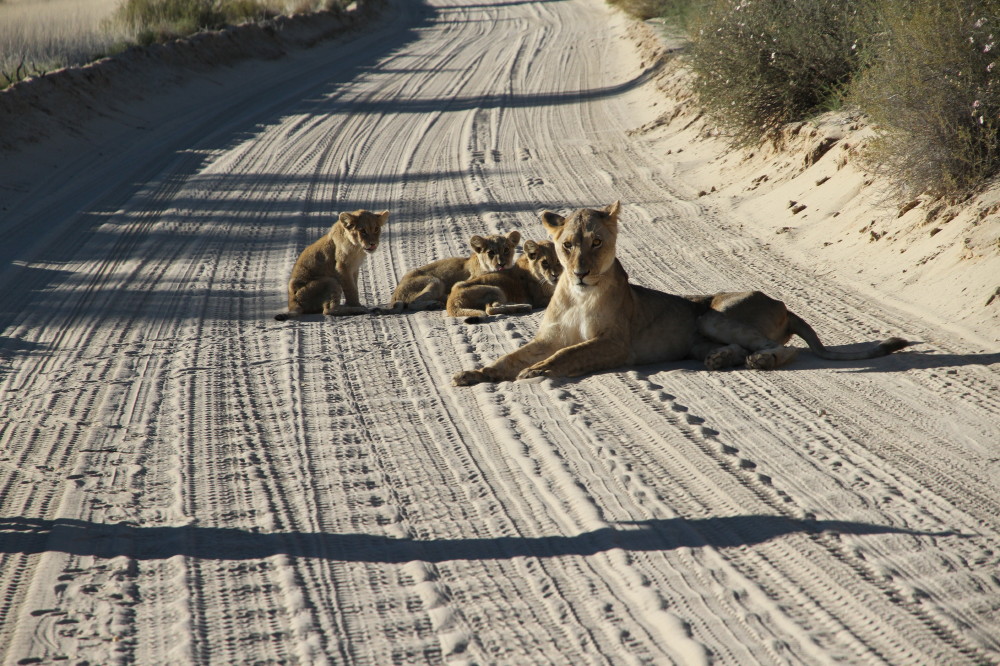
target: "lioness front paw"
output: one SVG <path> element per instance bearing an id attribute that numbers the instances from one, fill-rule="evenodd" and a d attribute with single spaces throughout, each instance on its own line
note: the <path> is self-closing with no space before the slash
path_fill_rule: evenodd
<path id="1" fill-rule="evenodd" d="M 452 382 L 454 386 L 471 386 L 476 384 L 490 381 L 486 374 L 480 370 L 469 370 L 465 371 L 460 371 L 453 376 Z"/>
<path id="2" fill-rule="evenodd" d="M 717 371 L 725 368 L 731 365 L 730 359 L 729 359 L 727 354 L 719 352 L 713 352 L 706 356 L 704 360 L 704 364 L 708 370 Z"/>
<path id="3" fill-rule="evenodd" d="M 765 351 L 752 354 L 747 357 L 745 363 L 748 368 L 760 370 L 769 370 L 774 369 L 777 365 L 777 358 L 774 353 Z"/>
<path id="4" fill-rule="evenodd" d="M 547 377 L 551 376 L 549 368 L 538 366 L 532 366 L 527 368 L 526 368 L 519 373 L 516 378 L 518 380 L 524 380 L 539 377 Z"/>

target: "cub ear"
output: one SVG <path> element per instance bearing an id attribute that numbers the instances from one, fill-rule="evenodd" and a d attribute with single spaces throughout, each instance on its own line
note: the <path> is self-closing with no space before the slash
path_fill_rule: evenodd
<path id="1" fill-rule="evenodd" d="M 346 212 L 342 212 L 339 216 L 339 221 L 347 230 L 353 229 L 356 223 L 357 219 L 353 214 Z"/>
<path id="2" fill-rule="evenodd" d="M 509 245 L 516 246 L 520 240 L 521 236 L 520 232 L 516 230 L 512 230 L 506 235 Z"/>
<path id="3" fill-rule="evenodd" d="M 486 246 L 486 241 L 483 237 L 478 235 L 473 235 L 470 239 L 469 243 L 473 250 L 478 253 L 483 251 Z"/>
<path id="4" fill-rule="evenodd" d="M 541 213 L 541 218 L 542 222 L 550 236 L 554 237 L 562 227 L 566 218 L 556 213 L 549 211 L 545 211 Z"/>
<path id="5" fill-rule="evenodd" d="M 380 226 L 384 225 L 388 222 L 389 216 L 389 210 L 383 210 L 382 212 L 378 213 L 379 221 Z"/>
<path id="6" fill-rule="evenodd" d="M 607 215 L 617 222 L 618 217 L 620 209 L 620 200 L 605 207 L 603 210 Z"/>
<path id="7" fill-rule="evenodd" d="M 523 245 L 523 250 L 525 254 L 530 258 L 528 259 L 534 260 L 538 255 L 540 248 L 537 242 L 531 240 L 527 240 Z"/>

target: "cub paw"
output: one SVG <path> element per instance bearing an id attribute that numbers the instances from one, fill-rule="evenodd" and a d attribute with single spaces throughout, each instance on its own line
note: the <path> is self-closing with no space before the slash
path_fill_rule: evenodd
<path id="1" fill-rule="evenodd" d="M 452 383 L 455 386 L 470 386 L 489 381 L 489 378 L 480 370 L 469 370 L 467 371 L 460 371 L 453 376 Z"/>
<path id="2" fill-rule="evenodd" d="M 748 368 L 760 370 L 769 370 L 774 369 L 777 365 L 777 359 L 775 354 L 770 352 L 757 352 L 747 357 L 745 363 Z"/>

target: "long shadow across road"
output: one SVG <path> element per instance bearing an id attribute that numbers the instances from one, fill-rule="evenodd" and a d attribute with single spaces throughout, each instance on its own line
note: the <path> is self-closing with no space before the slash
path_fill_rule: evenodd
<path id="1" fill-rule="evenodd" d="M 349 562 L 400 563 L 417 560 L 435 562 L 455 560 L 502 560 L 520 557 L 588 556 L 615 549 L 634 551 L 667 551 L 679 548 L 722 548 L 752 545 L 795 533 L 815 534 L 827 532 L 856 535 L 902 534 L 917 537 L 960 536 L 953 532 L 922 532 L 881 525 L 843 521 L 801 521 L 774 515 L 750 515 L 690 520 L 679 518 L 620 524 L 620 528 L 604 528 L 572 536 L 470 538 L 421 540 L 362 534 L 297 533 L 258 533 L 230 528 L 190 526 L 170 527 L 140 527 L 66 519 L 0 518 L 0 553 L 36 554 L 46 552 L 63 552 L 74 555 L 108 558 L 125 556 L 140 560 L 160 560 L 178 555 L 207 560 L 241 560 L 265 558 L 276 554 Z"/>

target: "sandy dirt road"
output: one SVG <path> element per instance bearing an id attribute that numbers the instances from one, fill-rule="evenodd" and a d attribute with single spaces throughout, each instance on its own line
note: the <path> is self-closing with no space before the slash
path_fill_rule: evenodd
<path id="1" fill-rule="evenodd" d="M 986 664 L 1000 661 L 1000 396 L 996 354 L 870 300 L 742 235 L 739 224 L 676 186 L 682 177 L 652 145 L 625 135 L 655 115 L 646 72 L 618 17 L 597 0 L 398 2 L 366 30 L 274 61 L 227 68 L 131 108 L 115 108 L 73 136 L 5 157 L 0 252 L 0 664 L 123 663 L 872 664 Z M 533 336 L 539 314 L 470 327 L 436 313 L 278 322 L 288 270 L 300 250 L 329 227 L 333 211 L 388 208 L 392 215 L 383 244 L 361 271 L 362 300 L 384 304 L 403 272 L 432 258 L 464 254 L 469 235 L 520 229 L 525 238 L 542 238 L 538 212 L 608 204 L 624 202 L 619 253 L 635 282 L 684 293 L 759 287 L 785 300 L 833 345 L 900 334 L 923 343 L 913 351 L 870 362 L 830 363 L 804 353 L 788 371 L 708 373 L 693 362 L 645 367 L 561 382 L 547 380 L 457 389 L 450 375 L 511 350 Z"/>

